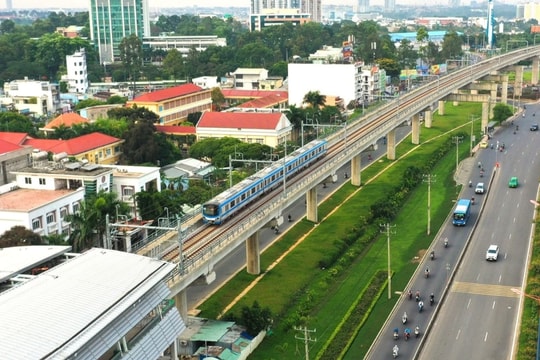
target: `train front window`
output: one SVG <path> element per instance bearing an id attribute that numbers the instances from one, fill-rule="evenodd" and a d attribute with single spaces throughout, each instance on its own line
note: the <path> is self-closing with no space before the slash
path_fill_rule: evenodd
<path id="1" fill-rule="evenodd" d="M 210 216 L 214 216 L 218 214 L 218 206 L 216 205 L 211 204 L 207 204 L 203 206 L 203 214 Z"/>

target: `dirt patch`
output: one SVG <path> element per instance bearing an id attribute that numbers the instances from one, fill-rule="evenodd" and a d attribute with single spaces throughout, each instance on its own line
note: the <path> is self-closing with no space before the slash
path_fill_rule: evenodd
<path id="1" fill-rule="evenodd" d="M 426 249 L 421 249 L 417 254 L 411 261 L 413 263 L 420 263 L 421 259 L 422 259 L 427 251 Z"/>

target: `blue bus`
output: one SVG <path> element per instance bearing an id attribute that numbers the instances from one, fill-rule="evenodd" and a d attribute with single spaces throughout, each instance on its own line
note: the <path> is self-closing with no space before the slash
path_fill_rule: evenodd
<path id="1" fill-rule="evenodd" d="M 460 226 L 465 226 L 467 222 L 470 215 L 471 200 L 467 199 L 461 199 L 459 200 L 458 200 L 457 204 L 453 213 L 453 225 Z"/>

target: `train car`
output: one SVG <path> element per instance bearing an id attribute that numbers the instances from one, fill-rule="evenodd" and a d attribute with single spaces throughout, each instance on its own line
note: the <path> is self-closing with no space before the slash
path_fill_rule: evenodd
<path id="1" fill-rule="evenodd" d="M 202 208 L 203 220 L 207 223 L 220 224 L 257 198 L 273 190 L 283 183 L 284 169 L 286 179 L 290 178 L 312 164 L 326 154 L 327 148 L 327 140 L 316 140 L 294 151 L 283 159 L 278 161 L 247 178 L 205 203 Z"/>

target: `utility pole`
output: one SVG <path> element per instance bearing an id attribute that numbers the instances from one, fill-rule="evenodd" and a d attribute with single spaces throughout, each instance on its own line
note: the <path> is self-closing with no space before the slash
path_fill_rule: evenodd
<path id="1" fill-rule="evenodd" d="M 436 181 L 434 179 L 436 176 L 429 174 L 424 174 L 423 177 L 423 181 L 427 183 L 428 185 L 428 190 L 427 211 L 427 215 L 428 219 L 427 224 L 427 235 L 430 235 L 430 229 L 431 217 L 430 213 L 431 201 L 430 202 L 431 196 L 430 194 L 431 190 L 431 183 Z"/>
<path id="2" fill-rule="evenodd" d="M 391 232 L 391 228 L 395 227 L 395 225 L 391 225 L 388 223 L 380 225 L 382 229 L 381 232 L 385 233 L 387 237 L 387 263 L 388 285 L 388 299 L 391 299 L 391 266 L 390 245 L 390 236 Z"/>
<path id="3" fill-rule="evenodd" d="M 459 144 L 463 138 L 462 136 L 454 136 L 453 135 L 452 140 L 456 145 L 456 167 L 454 176 L 456 183 L 456 193 L 457 191 L 458 181 L 457 177 L 458 173 L 459 161 Z"/>
<path id="4" fill-rule="evenodd" d="M 303 333 L 303 335 L 295 335 L 295 339 L 299 340 L 304 341 L 305 349 L 305 360 L 309 360 L 309 342 L 316 342 L 317 340 L 316 338 L 314 339 L 311 338 L 310 334 L 316 332 L 316 329 L 310 330 L 308 330 L 306 326 L 302 326 L 304 327 L 294 327 L 294 331 L 299 331 Z"/>

